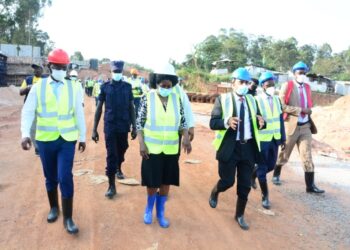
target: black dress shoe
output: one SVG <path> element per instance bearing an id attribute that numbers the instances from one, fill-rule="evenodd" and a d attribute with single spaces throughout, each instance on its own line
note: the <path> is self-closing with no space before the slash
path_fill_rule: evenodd
<path id="1" fill-rule="evenodd" d="M 217 190 L 217 186 L 215 186 L 212 191 L 209 199 L 209 203 L 210 207 L 215 208 L 217 207 L 218 199 L 219 192 Z"/>
<path id="2" fill-rule="evenodd" d="M 117 179 L 125 179 L 125 177 L 121 170 L 122 169 L 117 169 L 116 174 Z"/>
<path id="3" fill-rule="evenodd" d="M 245 222 L 244 217 L 243 215 L 235 218 L 239 225 L 243 230 L 247 230 L 249 229 L 249 225 Z"/>

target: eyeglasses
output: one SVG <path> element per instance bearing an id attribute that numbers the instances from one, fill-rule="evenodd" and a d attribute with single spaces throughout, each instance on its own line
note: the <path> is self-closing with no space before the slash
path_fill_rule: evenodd
<path id="1" fill-rule="evenodd" d="M 51 67 L 52 69 L 59 70 L 67 70 L 67 65 L 59 64 L 52 64 Z"/>

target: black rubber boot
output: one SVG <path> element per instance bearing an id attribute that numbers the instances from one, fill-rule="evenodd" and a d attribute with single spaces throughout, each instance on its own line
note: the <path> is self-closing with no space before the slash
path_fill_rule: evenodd
<path id="1" fill-rule="evenodd" d="M 215 208 L 216 208 L 218 202 L 218 198 L 219 192 L 217 186 L 216 184 L 212 190 L 209 200 L 209 203 L 210 207 Z"/>
<path id="2" fill-rule="evenodd" d="M 318 188 L 314 183 L 314 172 L 305 172 L 305 176 L 306 190 L 307 193 L 313 193 L 320 194 L 325 192 L 325 191 Z"/>
<path id="3" fill-rule="evenodd" d="M 110 175 L 112 176 L 108 176 L 109 182 L 109 186 L 107 192 L 105 194 L 106 197 L 110 199 L 112 199 L 116 194 L 115 177 L 115 175 Z"/>
<path id="4" fill-rule="evenodd" d="M 282 184 L 280 180 L 280 177 L 282 165 L 276 165 L 274 169 L 274 171 L 272 181 L 274 185 L 280 185 Z"/>
<path id="5" fill-rule="evenodd" d="M 259 179 L 259 184 L 261 189 L 262 195 L 262 204 L 263 208 L 268 209 L 272 208 L 271 207 L 269 199 L 268 185 L 266 181 L 260 181 Z"/>
<path id="6" fill-rule="evenodd" d="M 49 213 L 47 217 L 47 221 L 48 223 L 52 223 L 56 221 L 58 217 L 59 213 L 58 198 L 58 193 L 57 188 L 55 189 L 47 192 L 48 198 L 49 199 L 50 209 Z"/>
<path id="7" fill-rule="evenodd" d="M 244 213 L 247 202 L 243 200 L 238 197 L 237 199 L 236 208 L 236 212 L 235 219 L 238 223 L 240 227 L 244 230 L 248 230 L 249 229 L 249 225 L 245 222 L 244 217 Z"/>
<path id="8" fill-rule="evenodd" d="M 63 219 L 63 223 L 65 228 L 69 234 L 77 234 L 79 231 L 78 227 L 77 227 L 72 219 L 73 202 L 73 198 L 62 198 L 62 205 Z"/>
<path id="9" fill-rule="evenodd" d="M 258 188 L 257 187 L 256 181 L 257 175 L 257 168 L 255 165 L 254 167 L 251 180 L 251 187 L 254 189 Z"/>

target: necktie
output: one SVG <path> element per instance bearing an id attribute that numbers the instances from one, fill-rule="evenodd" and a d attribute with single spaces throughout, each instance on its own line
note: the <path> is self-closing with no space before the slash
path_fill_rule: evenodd
<path id="1" fill-rule="evenodd" d="M 300 92 L 299 90 L 300 98 L 300 102 L 302 110 L 304 108 L 306 108 L 305 103 L 304 93 L 302 85 L 300 85 L 299 88 Z M 305 116 L 305 114 L 303 113 L 301 113 L 301 117 L 304 118 Z"/>
<path id="2" fill-rule="evenodd" d="M 239 131 L 240 135 L 239 136 L 240 141 L 243 142 L 244 140 L 244 126 L 245 114 L 244 103 L 244 99 L 242 96 L 240 99 L 241 103 L 240 110 L 240 114 Z"/>

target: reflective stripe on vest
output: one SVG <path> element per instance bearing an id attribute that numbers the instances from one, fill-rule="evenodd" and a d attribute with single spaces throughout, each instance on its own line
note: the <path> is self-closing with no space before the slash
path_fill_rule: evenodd
<path id="1" fill-rule="evenodd" d="M 234 101 L 232 93 L 224 93 L 226 94 L 221 94 L 222 112 L 222 118 L 224 121 L 233 116 L 233 102 Z M 256 118 L 257 106 L 254 97 L 251 95 L 246 95 L 245 97 L 251 114 L 253 125 L 254 134 L 257 135 L 258 131 Z M 227 128 L 226 130 L 222 130 L 216 131 L 215 139 L 214 140 L 212 144 L 213 144 L 215 149 L 219 151 L 222 142 L 227 131 Z M 259 138 L 255 137 L 259 151 L 260 151 L 260 145 Z"/>
<path id="2" fill-rule="evenodd" d="M 76 125 L 74 114 L 74 109 L 75 97 L 78 89 L 73 85 L 71 81 L 64 81 L 59 101 L 58 103 L 50 85 L 47 81 L 47 78 L 45 78 L 39 82 L 37 91 L 38 105 L 36 110 L 37 116 L 36 139 L 40 141 L 52 141 L 57 139 L 60 135 L 67 141 L 75 141 L 78 137 L 78 129 Z"/>
<path id="3" fill-rule="evenodd" d="M 179 99 L 176 94 L 173 93 L 169 95 L 168 100 L 166 111 L 164 109 L 159 96 L 156 91 L 152 91 L 147 94 L 147 120 L 144 129 L 144 140 L 150 154 L 158 154 L 163 153 L 169 155 L 173 155 L 178 153 L 179 147 L 179 137 L 180 115 L 180 104 Z"/>
<path id="4" fill-rule="evenodd" d="M 277 140 L 281 140 L 280 116 L 282 112 L 280 103 L 277 96 L 273 96 L 273 114 L 271 111 L 270 105 L 269 101 L 265 98 L 258 96 L 256 98 L 263 117 L 266 122 L 266 129 L 258 131 L 259 135 L 259 140 L 265 142 L 273 141 L 272 140 L 273 138 Z"/>

